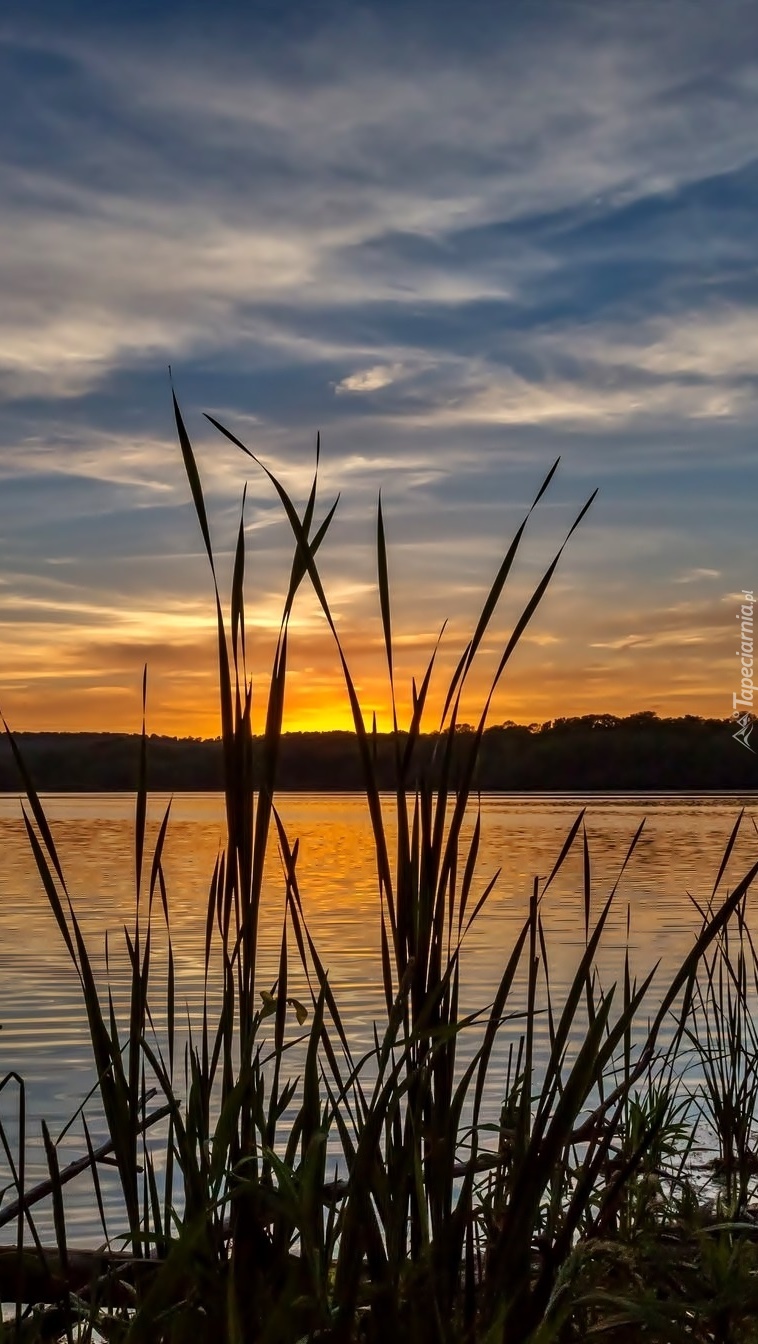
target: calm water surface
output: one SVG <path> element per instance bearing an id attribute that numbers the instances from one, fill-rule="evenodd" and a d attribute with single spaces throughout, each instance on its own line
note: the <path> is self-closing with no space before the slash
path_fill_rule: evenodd
<path id="1" fill-rule="evenodd" d="M 622 881 L 598 962 L 605 982 L 615 978 L 623 962 L 628 916 L 633 967 L 640 973 L 661 962 L 657 983 L 662 983 L 691 947 L 700 920 L 692 900 L 708 903 L 722 854 L 740 807 L 748 811 L 721 886 L 724 895 L 758 856 L 758 799 L 733 796 L 508 796 L 483 798 L 478 891 L 500 870 L 492 896 L 467 940 L 463 966 L 463 1011 L 487 1005 L 526 913 L 535 874 L 546 877 L 580 808 L 587 805 L 586 826 L 592 863 L 593 910 L 597 911 L 614 883 L 638 823 L 646 818 L 644 832 Z M 0 1078 L 13 1069 L 27 1080 L 27 1131 L 38 1136 L 42 1116 L 56 1136 L 80 1104 L 95 1081 L 77 981 L 49 908 L 31 855 L 18 799 L 5 795 L 0 802 Z M 382 1019 L 377 884 L 366 804 L 359 795 L 281 795 L 279 805 L 291 839 L 300 837 L 299 878 L 307 917 L 356 1049 L 371 1048 L 373 1018 Z M 125 981 L 123 925 L 132 923 L 134 901 L 133 798 L 126 795 L 57 795 L 44 800 L 74 904 L 100 977 L 105 978 L 105 938 L 108 934 L 112 982 L 120 1010 Z M 193 1017 L 201 1000 L 205 914 L 210 877 L 223 836 L 223 802 L 219 795 L 183 795 L 174 799 L 164 857 L 177 971 L 177 997 Z M 577 846 L 545 898 L 543 910 L 552 989 L 558 997 L 569 981 L 584 943 L 582 848 Z M 261 925 L 261 984 L 270 985 L 276 977 L 284 902 L 282 868 L 272 845 Z M 82 1181 L 70 1200 L 73 1240 L 97 1239 L 90 1216 L 91 1189 Z M 7 1088 L 0 1096 L 0 1117 L 14 1136 L 17 1095 Z M 61 1144 L 63 1163 L 85 1151 L 78 1121 Z M 168 799 L 155 796 L 150 800 L 148 855 Z M 164 963 L 158 958 L 153 999 L 158 1032 Z M 86 1109 L 95 1137 L 104 1133 L 94 1102 Z M 501 1060 L 492 1069 L 492 1109 L 496 1112 Z M 291 991 L 306 996 L 305 982 L 294 974 Z M 32 1152 L 31 1180 L 40 1171 L 39 1154 Z"/>

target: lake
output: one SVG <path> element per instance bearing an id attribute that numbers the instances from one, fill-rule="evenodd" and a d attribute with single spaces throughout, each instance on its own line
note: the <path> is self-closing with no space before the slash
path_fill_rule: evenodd
<path id="1" fill-rule="evenodd" d="M 640 974 L 661 962 L 656 984 L 662 985 L 690 948 L 700 922 L 693 900 L 707 905 L 727 840 L 741 807 L 748 810 L 720 889 L 724 895 L 758 856 L 758 799 L 735 796 L 548 796 L 532 795 L 487 796 L 481 800 L 482 840 L 474 897 L 500 869 L 492 896 L 466 941 L 463 964 L 463 1011 L 484 1007 L 491 998 L 516 935 L 524 920 L 535 875 L 547 876 L 577 813 L 584 805 L 592 868 L 592 909 L 596 914 L 617 877 L 631 839 L 643 817 L 645 829 L 620 886 L 598 961 L 603 982 L 610 983 L 622 969 L 628 922 L 632 967 Z M 43 1116 L 56 1137 L 93 1085 L 94 1077 L 79 986 L 37 875 L 16 796 L 2 795 L 0 809 L 0 1077 L 15 1069 L 27 1082 L 27 1131 L 38 1137 Z M 379 914 L 373 848 L 365 801 L 360 795 L 280 795 L 279 806 L 291 840 L 300 837 L 299 877 L 305 910 L 356 1052 L 371 1046 L 373 1020 L 384 1013 L 379 960 Z M 44 799 L 72 898 L 99 975 L 104 978 L 106 932 L 117 1005 L 123 1011 L 123 925 L 133 920 L 134 888 L 133 798 L 126 795 L 56 795 Z M 164 858 L 177 972 L 177 998 L 195 1018 L 202 998 L 204 928 L 209 882 L 225 829 L 221 795 L 178 795 L 173 802 Z M 559 1001 L 584 947 L 583 868 L 579 844 L 544 899 L 543 911 L 552 991 Z M 276 977 L 284 899 L 282 867 L 272 844 L 261 919 L 260 986 L 269 988 Z M 91 1188 L 86 1180 L 71 1186 L 70 1213 L 73 1241 L 99 1240 L 90 1207 Z M 85 1151 L 78 1120 L 61 1143 L 62 1164 Z M 14 1138 L 17 1094 L 8 1087 L 0 1096 L 0 1115 Z M 154 795 L 149 804 L 148 855 L 168 800 Z M 502 1059 L 492 1065 L 491 1108 L 496 1115 Z M 86 1109 L 95 1139 L 104 1132 L 94 1101 Z M 308 998 L 304 977 L 293 974 L 290 991 Z M 155 1018 L 160 1035 L 161 965 L 156 986 Z M 45 1174 L 36 1148 L 29 1179 Z M 544 1049 L 548 1024 L 541 1019 L 537 1044 Z"/>

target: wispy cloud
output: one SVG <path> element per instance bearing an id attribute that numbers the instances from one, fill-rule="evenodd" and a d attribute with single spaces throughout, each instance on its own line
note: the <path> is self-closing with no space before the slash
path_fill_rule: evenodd
<path id="1" fill-rule="evenodd" d="M 370 368 L 358 371 L 340 380 L 335 387 L 336 394 L 345 393 L 365 393 L 377 391 L 395 383 L 403 377 L 403 365 L 377 365 Z"/>

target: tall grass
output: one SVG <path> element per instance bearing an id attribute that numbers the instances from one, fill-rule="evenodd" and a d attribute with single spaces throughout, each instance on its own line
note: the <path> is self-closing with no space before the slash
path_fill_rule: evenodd
<path id="1" fill-rule="evenodd" d="M 128 1033 L 121 1032 L 110 987 L 99 985 L 45 812 L 9 731 L 26 794 L 24 820 L 42 886 L 80 983 L 109 1140 L 77 1161 L 61 1170 L 57 1145 L 44 1130 L 49 1179 L 31 1191 L 25 1179 L 24 1085 L 15 1078 L 21 1117 L 17 1156 L 0 1128 L 14 1189 L 0 1206 L 0 1226 L 15 1227 L 15 1241 L 0 1253 L 0 1295 L 10 1302 L 0 1337 L 293 1344 L 298 1340 L 532 1344 L 584 1339 L 753 1340 L 757 1261 L 751 1203 L 755 1171 L 756 1029 L 752 1014 L 758 967 L 745 909 L 757 862 L 721 903 L 702 911 L 701 928 L 676 976 L 650 1000 L 654 973 L 635 981 L 627 955 L 621 984 L 603 988 L 596 961 L 623 874 L 641 832 L 633 838 L 616 884 L 597 909 L 583 814 L 578 815 L 547 879 L 538 882 L 492 1001 L 474 1015 L 461 1012 L 461 961 L 465 941 L 496 885 L 478 876 L 482 831 L 475 790 L 477 760 L 493 696 L 593 495 L 580 510 L 508 637 L 460 762 L 459 707 L 533 515 L 558 465 L 539 488 L 500 566 L 448 686 L 431 765 L 417 759 L 437 650 L 413 688 L 410 724 L 398 724 L 389 561 L 381 503 L 377 515 L 378 587 L 393 719 L 396 789 L 392 800 L 379 792 L 372 740 L 317 565 L 337 504 L 317 524 L 318 450 L 312 486 L 301 516 L 283 485 L 226 427 L 212 422 L 265 473 L 287 517 L 294 540 L 290 575 L 270 677 L 259 779 L 252 780 L 252 687 L 246 653 L 244 520 L 239 521 L 227 626 L 199 470 L 177 402 L 177 436 L 209 564 L 216 615 L 227 842 L 211 876 L 204 943 L 205 995 L 199 1020 L 182 1029 L 162 852 L 170 820 L 166 810 L 152 854 L 146 856 L 147 742 L 143 720 L 135 815 L 135 910 L 125 943 L 130 975 Z M 384 1018 L 375 1024 L 373 1048 L 357 1059 L 308 922 L 297 851 L 275 806 L 292 609 L 304 581 L 312 585 L 333 638 L 353 719 L 376 858 Z M 541 912 L 543 898 L 577 846 L 582 861 L 585 946 L 567 993 L 556 1000 Z M 276 984 L 260 983 L 258 933 L 266 856 L 276 845 L 282 858 L 285 904 Z M 104 1247 L 85 1254 L 68 1248 L 64 1189 L 85 1170 L 92 1176 Z M 124 1214 L 118 1233 L 108 1225 L 97 1169 L 106 1158 L 116 1164 Z M 56 1245 L 43 1247 L 32 1212 L 43 1197 L 52 1200 Z M 710 1173 L 698 1172 L 697 1141 L 708 1123 L 719 1154 Z M 486 1106 L 494 1060 L 506 1063 L 499 1119 Z M 297 967 L 307 975 L 309 1003 L 290 993 Z M 535 1030 L 545 1016 L 549 1050 L 538 1059 Z M 300 1040 L 302 1070 L 292 1078 L 289 1063 L 292 1040 Z M 157 921 L 164 925 L 165 977 L 156 959 Z M 159 999 L 165 1032 L 153 1030 Z M 713 890 L 735 843 L 736 826 Z"/>

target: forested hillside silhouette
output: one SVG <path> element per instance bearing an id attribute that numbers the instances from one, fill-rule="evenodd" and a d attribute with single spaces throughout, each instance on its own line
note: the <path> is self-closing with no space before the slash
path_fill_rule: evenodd
<path id="1" fill-rule="evenodd" d="M 607 714 L 558 719 L 528 726 L 507 723 L 489 728 L 483 736 L 475 784 L 482 791 L 749 790 L 758 788 L 758 730 L 754 752 L 733 738 L 733 721 L 695 717 L 661 718 L 648 710 L 622 718 Z M 88 792 L 133 790 L 137 776 L 139 736 L 110 733 L 21 733 L 16 736 L 36 787 L 42 791 Z M 283 790 L 348 791 L 361 788 L 361 768 L 354 735 L 348 731 L 288 733 L 281 738 L 277 786 Z M 223 787 L 220 740 L 153 736 L 149 739 L 148 782 L 152 791 L 216 791 Z M 374 742 L 381 786 L 390 790 L 395 784 L 395 755 L 391 735 L 378 733 Z M 20 780 L 6 739 L 0 745 L 0 791 L 20 791 Z M 417 769 L 433 773 L 436 734 L 423 736 Z M 457 733 L 457 759 L 462 762 L 474 730 L 464 724 Z"/>

